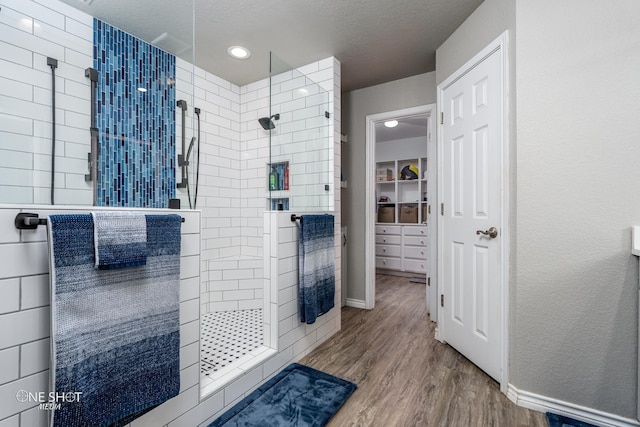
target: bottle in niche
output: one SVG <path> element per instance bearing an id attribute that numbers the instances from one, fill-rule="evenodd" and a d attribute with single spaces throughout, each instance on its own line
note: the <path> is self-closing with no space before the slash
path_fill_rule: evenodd
<path id="1" fill-rule="evenodd" d="M 277 183 L 278 179 L 277 174 L 275 171 L 275 167 L 272 167 L 271 171 L 269 175 L 269 190 L 274 191 L 277 189 Z"/>
<path id="2" fill-rule="evenodd" d="M 289 170 L 288 163 L 287 161 L 284 172 L 284 185 L 283 189 L 285 190 L 289 190 Z"/>

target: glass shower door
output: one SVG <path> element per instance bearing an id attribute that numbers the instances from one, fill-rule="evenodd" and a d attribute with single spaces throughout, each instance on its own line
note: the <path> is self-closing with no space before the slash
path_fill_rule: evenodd
<path id="1" fill-rule="evenodd" d="M 320 70 L 313 67 L 302 67 L 294 70 L 272 53 L 271 58 L 270 91 L 270 119 L 273 126 L 269 131 L 269 162 L 267 166 L 268 210 L 290 210 L 294 213 L 309 212 L 321 212 L 333 210 L 333 168 L 331 160 L 334 154 L 332 140 L 333 128 L 331 114 L 332 109 L 330 93 L 321 84 L 310 78 Z"/>

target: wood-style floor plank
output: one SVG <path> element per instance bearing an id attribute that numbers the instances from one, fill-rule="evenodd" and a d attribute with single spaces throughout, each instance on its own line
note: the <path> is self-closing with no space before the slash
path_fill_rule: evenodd
<path id="1" fill-rule="evenodd" d="M 342 309 L 342 330 L 303 359 L 301 363 L 356 383 L 359 387 L 330 422 L 328 427 L 371 426 L 506 427 L 547 427 L 545 414 L 516 406 L 500 391 L 497 383 L 451 347 L 435 340 L 435 325 L 426 314 L 425 284 L 411 283 L 408 278 L 378 275 L 376 285 L 376 306 L 374 310 L 363 310 L 347 307 Z"/>

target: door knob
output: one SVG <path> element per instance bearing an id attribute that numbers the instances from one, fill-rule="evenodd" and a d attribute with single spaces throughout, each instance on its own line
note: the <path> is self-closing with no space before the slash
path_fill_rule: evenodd
<path id="1" fill-rule="evenodd" d="M 491 238 L 496 238 L 498 235 L 498 230 L 496 227 L 492 227 L 487 230 L 483 231 L 481 230 L 477 230 L 476 233 L 478 235 L 482 234 Z"/>

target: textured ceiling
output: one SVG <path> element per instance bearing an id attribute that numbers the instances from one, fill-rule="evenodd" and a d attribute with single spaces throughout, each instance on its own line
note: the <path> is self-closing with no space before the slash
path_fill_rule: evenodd
<path id="1" fill-rule="evenodd" d="M 149 42 L 156 40 L 159 46 L 193 63 L 193 43 L 195 39 L 195 64 L 232 83 L 243 85 L 267 77 L 269 73 L 269 51 L 291 67 L 296 67 L 334 55 L 342 64 L 342 90 L 348 91 L 435 70 L 435 50 L 472 12 L 483 0 L 276 0 L 268 1 L 246 0 L 93 0 L 89 6 L 84 0 L 62 0 L 73 6 Z M 230 58 L 225 50 L 231 45 L 241 45 L 251 49 L 251 57 L 245 61 Z"/>

